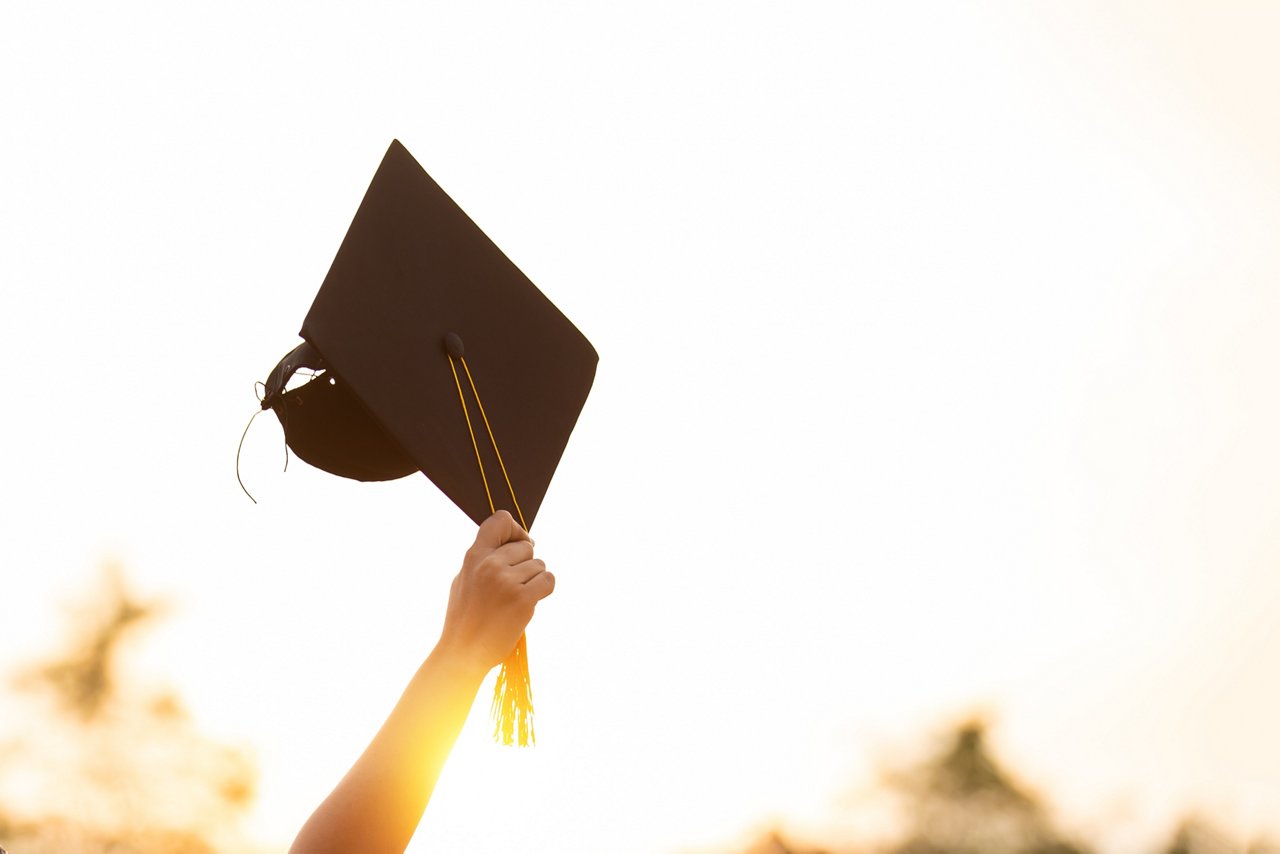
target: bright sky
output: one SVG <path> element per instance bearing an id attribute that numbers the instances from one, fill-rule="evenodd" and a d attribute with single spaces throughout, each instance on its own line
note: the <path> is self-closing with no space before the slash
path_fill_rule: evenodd
<path id="1" fill-rule="evenodd" d="M 592 341 L 602 356 L 595 386 L 534 531 L 559 584 L 529 630 L 540 745 L 523 753 L 491 745 L 481 696 L 413 850 L 658 852 L 725 841 L 770 819 L 819 833 L 892 745 L 913 744 L 960 714 L 991 710 L 1000 750 L 1056 801 L 1064 818 L 1127 851 L 1194 805 L 1244 835 L 1280 826 L 1280 572 L 1279 324 L 1280 12 L 1267 3 L 622 3 L 162 4 L 9 3 L 0 39 L 0 358 L 6 367 L 5 476 L 0 483 L 1 669 L 28 658 L 60 637 L 60 611 L 110 558 L 124 563 L 140 592 L 174 602 L 141 667 L 177 686 L 209 732 L 255 749 L 264 775 L 254 832 L 282 847 L 368 739 L 437 635 L 449 584 L 473 526 L 422 478 L 362 486 L 284 460 L 279 424 L 265 416 L 250 431 L 240 469 L 258 505 L 239 492 L 233 465 L 239 433 L 257 405 L 253 388 L 287 350 L 388 142 L 396 137 Z"/>

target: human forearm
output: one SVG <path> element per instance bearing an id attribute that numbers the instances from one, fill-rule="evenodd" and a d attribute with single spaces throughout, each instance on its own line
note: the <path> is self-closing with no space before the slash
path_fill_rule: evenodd
<path id="1" fill-rule="evenodd" d="M 326 852 L 359 852 L 401 854 L 408 845 L 485 674 L 485 670 L 442 643 L 431 653 L 417 671 L 388 718 L 352 768 L 306 823 L 290 850 L 292 854 L 322 854 Z"/>
<path id="2" fill-rule="evenodd" d="M 533 543 L 506 511 L 498 511 L 481 525 L 453 583 L 440 641 L 416 673 L 390 715 L 356 763 L 306 823 L 291 849 L 291 854 L 324 854 L 331 852 L 371 854 L 401 854 L 411 838 L 485 674 L 512 651 L 532 616 L 537 602 L 553 592 L 555 580 L 542 561 L 533 557 Z"/>

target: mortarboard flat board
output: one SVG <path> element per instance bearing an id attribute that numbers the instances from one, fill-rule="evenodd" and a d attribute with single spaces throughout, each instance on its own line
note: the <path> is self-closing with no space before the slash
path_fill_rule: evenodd
<path id="1" fill-rule="evenodd" d="M 271 372 L 262 405 L 278 414 L 288 446 L 306 462 L 336 474 L 364 481 L 390 480 L 421 470 L 477 524 L 502 507 L 527 527 L 531 526 L 593 382 L 598 356 L 590 343 L 430 177 L 402 144 L 391 142 L 301 328 L 302 343 Z M 309 382 L 286 391 L 286 383 L 302 367 L 316 372 Z"/>

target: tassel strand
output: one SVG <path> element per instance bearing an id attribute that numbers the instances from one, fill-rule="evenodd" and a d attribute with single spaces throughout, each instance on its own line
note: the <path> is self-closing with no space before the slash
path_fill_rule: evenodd
<path id="1" fill-rule="evenodd" d="M 494 738 L 505 745 L 532 746 L 535 742 L 532 697 L 528 668 L 526 638 L 522 634 L 514 649 L 503 663 L 495 684 L 491 713 L 495 723 Z"/>

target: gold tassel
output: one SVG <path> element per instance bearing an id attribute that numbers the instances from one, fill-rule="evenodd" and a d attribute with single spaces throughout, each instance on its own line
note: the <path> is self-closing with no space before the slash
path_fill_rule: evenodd
<path id="1" fill-rule="evenodd" d="M 535 742 L 533 724 L 533 707 L 527 660 L 526 640 L 523 633 L 513 650 L 503 663 L 496 681 L 491 711 L 495 724 L 494 738 L 505 745 L 532 746 Z M 449 356 L 450 365 L 491 513 L 496 511 L 463 390 L 454 361 L 455 356 L 463 367 L 508 489 L 521 527 L 527 532 L 528 527 L 519 504 L 473 378 L 463 355 L 462 340 L 452 333 L 446 337 L 446 350 Z"/>
<path id="2" fill-rule="evenodd" d="M 528 669 L 526 640 L 523 633 L 512 652 L 503 663 L 495 684 L 491 713 L 495 723 L 494 739 L 505 745 L 531 746 L 535 744 L 532 697 Z"/>

